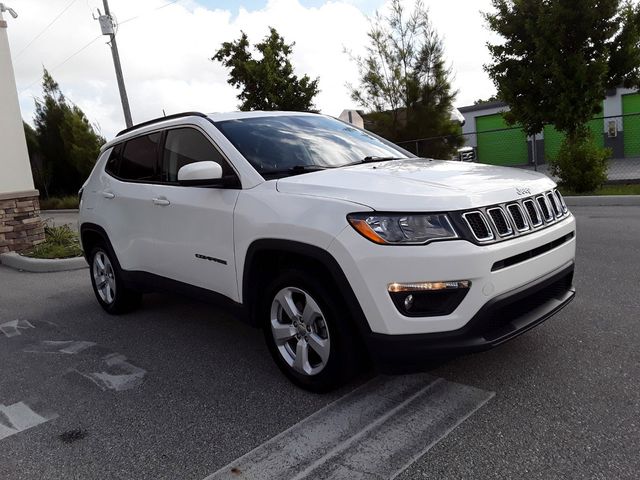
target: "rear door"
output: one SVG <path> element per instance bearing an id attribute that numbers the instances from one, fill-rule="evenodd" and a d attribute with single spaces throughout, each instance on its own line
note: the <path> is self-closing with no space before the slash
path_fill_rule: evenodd
<path id="1" fill-rule="evenodd" d="M 101 223 L 105 228 L 122 268 L 128 270 L 153 271 L 155 238 L 152 216 L 154 204 L 152 203 L 154 183 L 159 179 L 158 157 L 162 138 L 161 131 L 129 139 L 125 143 L 115 146 L 108 161 L 99 188 L 96 212 L 102 219 Z"/>
<path id="2" fill-rule="evenodd" d="M 189 126 L 167 130 L 160 158 L 160 183 L 154 186 L 153 228 L 154 246 L 154 271 L 163 276 L 220 293 L 234 300 L 238 298 L 235 268 L 233 232 L 233 213 L 240 189 L 236 188 L 181 187 L 177 181 L 178 170 L 186 164 L 202 161 L 215 161 L 223 167 L 223 175 L 238 176 L 210 138 L 200 129 Z"/>

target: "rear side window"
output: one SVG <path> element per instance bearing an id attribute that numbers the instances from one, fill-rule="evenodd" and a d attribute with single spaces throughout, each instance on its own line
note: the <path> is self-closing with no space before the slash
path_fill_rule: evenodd
<path id="1" fill-rule="evenodd" d="M 203 161 L 213 161 L 219 163 L 222 167 L 223 175 L 229 175 L 234 173 L 224 158 L 209 140 L 200 132 L 192 128 L 179 128 L 167 131 L 161 167 L 160 180 L 164 182 L 176 183 L 178 179 L 177 175 L 180 168 L 188 164 Z"/>
<path id="2" fill-rule="evenodd" d="M 119 162 L 122 149 L 122 144 L 116 144 L 113 148 L 105 166 L 105 171 L 110 174 L 117 177 L 119 174 Z"/>
<path id="3" fill-rule="evenodd" d="M 126 142 L 122 151 L 118 173 L 118 177 L 125 180 L 142 181 L 154 181 L 158 180 L 157 169 L 157 160 L 158 148 L 161 137 L 160 132 L 134 138 Z"/>

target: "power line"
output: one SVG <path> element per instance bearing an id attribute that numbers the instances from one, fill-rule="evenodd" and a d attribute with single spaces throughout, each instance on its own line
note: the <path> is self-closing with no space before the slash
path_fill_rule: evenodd
<path id="1" fill-rule="evenodd" d="M 30 42 L 17 53 L 16 59 L 20 57 L 23 52 L 25 51 L 37 40 L 61 17 L 77 0 L 71 0 L 63 9 L 60 13 L 54 17 L 54 19 L 41 30 Z"/>
<path id="2" fill-rule="evenodd" d="M 48 71 L 52 72 L 60 67 L 66 63 L 74 57 L 79 54 L 86 49 L 91 45 L 97 41 L 103 35 L 98 35 L 89 42 L 79 49 L 54 66 L 48 69 Z M 35 84 L 41 80 L 39 78 L 20 90 L 20 94 L 27 90 Z"/>
<path id="3" fill-rule="evenodd" d="M 136 19 L 140 18 L 140 17 L 152 12 L 162 9 L 176 3 L 181 0 L 173 0 L 153 9 L 122 21 L 117 24 L 121 25 Z"/>
<path id="4" fill-rule="evenodd" d="M 60 67 L 68 61 L 83 51 L 91 45 L 103 35 L 99 35 L 93 39 L 74 53 L 69 56 L 64 60 L 58 64 L 51 68 L 52 71 Z"/>

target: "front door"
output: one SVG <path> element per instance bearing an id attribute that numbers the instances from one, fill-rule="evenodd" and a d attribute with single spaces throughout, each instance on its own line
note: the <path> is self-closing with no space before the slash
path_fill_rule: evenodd
<path id="1" fill-rule="evenodd" d="M 236 189 L 180 186 L 177 181 L 177 171 L 184 165 L 200 161 L 215 161 L 222 165 L 223 174 L 236 174 L 209 138 L 201 130 L 190 127 L 181 127 L 167 131 L 163 151 L 160 157 L 160 183 L 153 186 L 153 219 L 155 243 L 154 248 L 154 273 L 185 283 L 217 292 L 238 301 L 235 267 L 233 235 L 233 213 L 240 190 Z"/>

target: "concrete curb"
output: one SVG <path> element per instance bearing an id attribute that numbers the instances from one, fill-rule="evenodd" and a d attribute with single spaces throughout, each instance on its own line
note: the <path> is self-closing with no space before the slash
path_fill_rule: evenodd
<path id="1" fill-rule="evenodd" d="M 640 195 L 605 195 L 599 196 L 564 196 L 565 201 L 568 206 L 640 206 Z"/>
<path id="2" fill-rule="evenodd" d="M 40 211 L 41 215 L 52 214 L 67 213 L 78 213 L 80 209 L 55 209 L 51 210 L 42 210 Z"/>
<path id="3" fill-rule="evenodd" d="M 20 255 L 14 252 L 0 254 L 0 263 L 6 266 L 17 270 L 36 273 L 55 272 L 76 270 L 89 267 L 84 257 L 77 257 L 65 259 L 40 259 L 32 258 Z"/>

